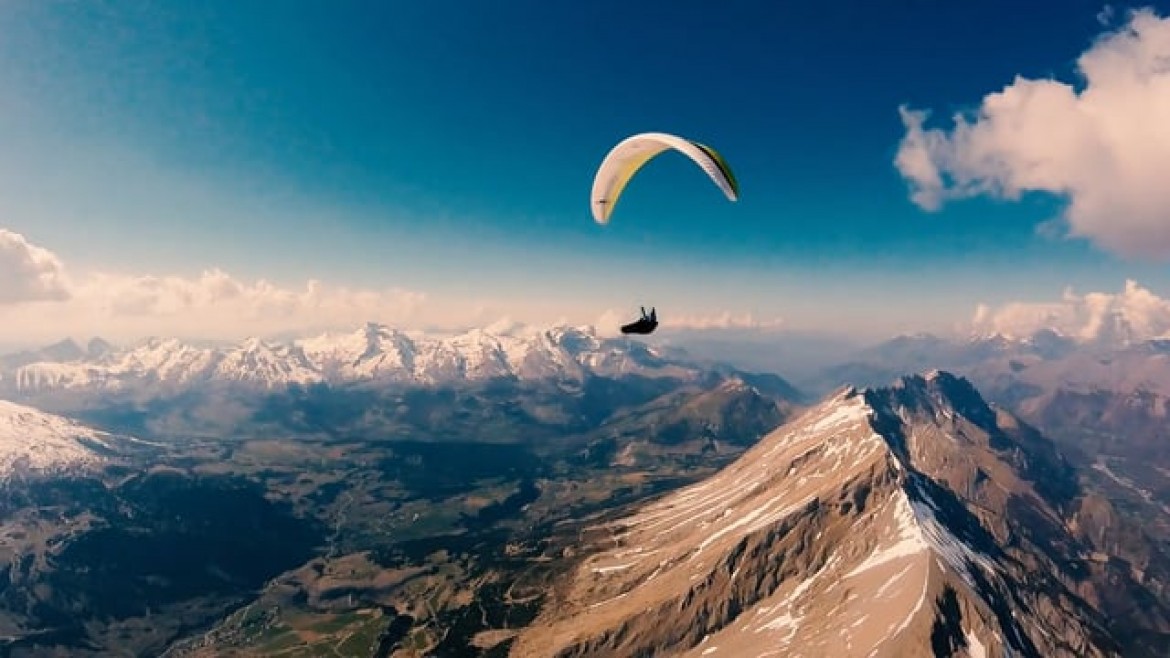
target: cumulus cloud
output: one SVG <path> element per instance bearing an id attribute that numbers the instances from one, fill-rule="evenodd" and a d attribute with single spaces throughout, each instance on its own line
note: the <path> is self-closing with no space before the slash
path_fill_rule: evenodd
<path id="1" fill-rule="evenodd" d="M 1081 89 L 1057 80 L 1017 78 L 999 92 L 988 94 L 972 116 L 956 115 L 952 131 L 926 127 L 929 112 L 899 108 L 906 131 L 894 163 L 911 187 L 911 199 L 925 210 L 936 210 L 949 200 L 984 195 L 1013 200 L 1032 190 L 1063 196 L 1068 203 L 1061 219 L 1070 236 L 1086 238 L 1119 255 L 1170 258 L 1170 186 L 1165 182 L 1170 166 L 1170 23 L 1149 10 L 1133 12 L 1124 26 L 1099 38 L 1077 61 L 1083 84 Z"/>
<path id="2" fill-rule="evenodd" d="M 1022 338 L 1030 336 L 1041 330 L 1048 329 L 1083 342 L 1126 343 L 1170 336 L 1170 300 L 1164 299 L 1130 279 L 1119 293 L 1096 292 L 1079 295 L 1070 289 L 1066 290 L 1060 300 L 1049 302 L 1011 302 L 994 308 L 985 304 L 978 305 L 972 320 L 973 331 L 983 335 L 1000 334 L 1010 338 Z"/>
<path id="3" fill-rule="evenodd" d="M 56 256 L 47 250 L 29 243 L 24 236 L 4 229 L 0 229 L 0 306 L 25 302 L 67 299 L 68 295 L 68 284 L 64 266 Z"/>
<path id="4" fill-rule="evenodd" d="M 0 299 L 0 338 L 10 342 L 43 340 L 67 335 L 98 335 L 118 339 L 157 335 L 172 335 L 213 339 L 234 339 L 249 336 L 352 326 L 368 321 L 399 323 L 412 321 L 427 299 L 422 293 L 391 287 L 380 289 L 361 289 L 328 285 L 312 279 L 297 287 L 281 286 L 263 279 L 244 281 L 220 269 L 210 269 L 195 277 L 136 275 L 95 272 L 66 278 L 62 262 L 48 250 L 29 244 L 21 235 L 0 230 L 0 276 L 14 284 L 6 286 Z M 14 304 L 10 302 L 37 299 L 45 304 Z"/>
<path id="5" fill-rule="evenodd" d="M 137 321 L 150 318 L 172 318 L 224 314 L 233 321 L 256 327 L 287 327 L 291 324 L 319 324 L 323 322 L 359 322 L 368 320 L 401 319 L 415 309 L 425 298 L 423 294 L 394 288 L 374 290 L 329 286 L 311 278 L 300 288 L 281 287 L 263 279 L 247 282 L 235 278 L 220 269 L 211 269 L 194 278 L 94 274 L 75 288 L 75 296 L 87 306 L 106 317 Z"/>

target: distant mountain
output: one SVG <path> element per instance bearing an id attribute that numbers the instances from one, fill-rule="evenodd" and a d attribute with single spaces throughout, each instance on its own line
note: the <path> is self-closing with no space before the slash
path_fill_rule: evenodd
<path id="1" fill-rule="evenodd" d="M 589 327 L 477 329 L 457 335 L 425 335 L 371 323 L 355 331 L 279 343 L 252 338 L 227 347 L 200 347 L 175 339 L 154 338 L 120 350 L 94 340 L 86 351 L 71 343 L 9 357 L 3 362 L 2 385 L 8 395 L 28 396 L 57 391 L 175 391 L 210 384 L 244 385 L 262 390 L 298 385 L 373 382 L 387 384 L 435 385 L 497 379 L 582 381 L 586 376 L 636 376 L 694 379 L 706 371 L 692 359 L 670 356 L 638 341 L 601 338 Z"/>
<path id="2" fill-rule="evenodd" d="M 1008 369 L 1015 360 L 1056 360 L 1079 352 L 1100 349 L 1049 330 L 1044 330 L 1023 338 L 1010 338 L 1000 334 L 976 335 L 964 338 L 942 337 L 926 333 L 899 336 L 843 357 L 836 363 L 829 366 L 806 384 L 813 390 L 826 392 L 840 385 L 877 386 L 900 377 L 937 368 L 966 373 L 972 369 L 991 363 Z"/>
<path id="3" fill-rule="evenodd" d="M 85 357 L 87 352 L 71 339 L 66 339 L 37 350 L 25 351 L 0 357 L 0 368 L 8 370 L 32 363 L 41 362 L 64 362 L 76 360 Z"/>
<path id="4" fill-rule="evenodd" d="M 1162 656 L 1170 642 L 1170 610 L 1167 606 L 1170 562 L 1157 544 L 1115 514 L 1107 501 L 1080 488 L 1074 469 L 1047 438 L 1004 411 L 989 406 L 970 383 L 943 372 L 904 378 L 892 387 L 841 390 L 773 432 L 716 475 L 587 531 L 578 543 L 580 565 L 554 588 L 555 596 L 510 648 L 512 656 L 730 655 L 935 656 Z"/>
<path id="5" fill-rule="evenodd" d="M 589 441 L 580 454 L 582 461 L 591 466 L 647 468 L 675 455 L 693 463 L 723 463 L 726 457 L 738 455 L 800 409 L 791 400 L 762 391 L 740 377 L 730 377 L 709 388 L 694 386 L 680 387 L 638 406 L 621 407 L 584 436 Z"/>
<path id="6" fill-rule="evenodd" d="M 748 329 L 724 329 L 717 332 L 683 330 L 664 328 L 659 339 L 662 344 L 679 347 L 694 355 L 704 355 L 740 369 L 768 372 L 778 372 L 797 382 L 814 377 L 828 364 L 838 363 L 842 356 L 856 352 L 862 345 L 859 341 L 823 332 L 781 331 L 764 331 Z"/>

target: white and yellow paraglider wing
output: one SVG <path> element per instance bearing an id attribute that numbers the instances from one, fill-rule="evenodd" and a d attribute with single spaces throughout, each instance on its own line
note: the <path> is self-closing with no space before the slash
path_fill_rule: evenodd
<path id="1" fill-rule="evenodd" d="M 725 160 L 712 148 L 676 136 L 663 133 L 643 133 L 625 139 L 610 151 L 599 168 L 594 181 L 591 204 L 594 218 L 599 224 L 606 224 L 620 195 L 631 178 L 650 160 L 667 149 L 674 149 L 683 153 L 702 168 L 732 202 L 738 199 L 738 184 Z"/>

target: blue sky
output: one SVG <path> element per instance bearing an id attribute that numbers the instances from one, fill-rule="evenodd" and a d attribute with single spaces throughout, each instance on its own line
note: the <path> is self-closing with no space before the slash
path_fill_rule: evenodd
<path id="1" fill-rule="evenodd" d="M 351 289 L 402 288 L 447 301 L 428 321 L 471 321 L 453 309 L 483 306 L 529 320 L 548 313 L 588 321 L 605 311 L 654 304 L 670 315 L 697 318 L 725 313 L 784 318 L 792 327 L 885 332 L 943 325 L 968 318 L 977 303 L 1054 298 L 1065 288 L 1117 291 L 1128 277 L 1161 291 L 1170 281 L 1159 261 L 1111 251 L 1092 241 L 1052 238 L 1036 230 L 1065 206 L 1051 194 L 1031 192 L 1018 201 L 976 196 L 927 212 L 913 202 L 894 160 L 906 131 L 898 106 L 932 110 L 937 123 L 1023 77 L 1077 83 L 1075 61 L 1103 31 L 1124 24 L 1126 5 L 1117 5 L 1103 23 L 1104 3 L 1083 1 L 947 3 L 850 1 L 832 6 L 767 2 L 496 2 L 171 2 L 11 0 L 0 9 L 0 225 L 55 254 L 76 277 L 91 271 L 194 277 L 215 266 L 246 282 L 261 278 L 295 289 L 308 278 Z M 658 158 L 629 185 L 609 227 L 593 224 L 587 200 L 594 170 L 610 146 L 629 134 L 649 130 L 672 132 L 716 146 L 728 158 L 742 186 L 742 201 L 730 205 L 691 163 L 674 153 Z"/>

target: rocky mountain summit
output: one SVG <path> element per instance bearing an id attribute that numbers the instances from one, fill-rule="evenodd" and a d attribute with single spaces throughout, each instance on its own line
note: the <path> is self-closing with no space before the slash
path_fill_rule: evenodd
<path id="1" fill-rule="evenodd" d="M 906 376 L 890 387 L 844 388 L 771 433 L 716 475 L 581 533 L 579 564 L 562 579 L 535 622 L 518 636 L 509 653 L 516 656 L 682 655 L 691 656 L 1163 656 L 1170 645 L 1169 562 L 1159 547 L 1113 513 L 1107 500 L 1081 489 L 1076 472 L 1046 437 L 1006 412 L 989 406 L 968 381 L 936 370 L 924 376 Z"/>

